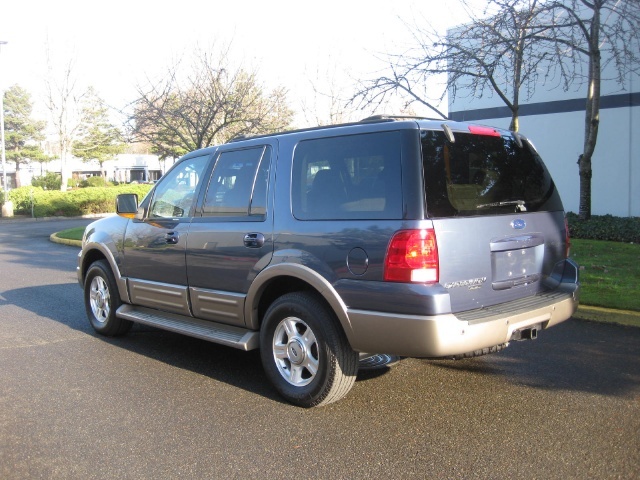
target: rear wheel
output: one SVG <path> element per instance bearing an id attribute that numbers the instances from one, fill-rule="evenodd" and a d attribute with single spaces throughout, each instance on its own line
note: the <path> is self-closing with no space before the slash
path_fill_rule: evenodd
<path id="1" fill-rule="evenodd" d="M 95 261 L 90 267 L 86 274 L 84 286 L 84 296 L 86 312 L 92 326 L 98 333 L 108 336 L 116 336 L 126 334 L 132 326 L 132 322 L 116 317 L 116 310 L 121 304 L 114 276 L 107 262 L 103 260 Z"/>
<path id="2" fill-rule="evenodd" d="M 358 354 L 352 350 L 343 332 L 331 311 L 312 294 L 295 292 L 284 295 L 275 301 L 266 312 L 260 335 L 261 356 L 264 369 L 270 381 L 282 396 L 290 402 L 306 408 L 328 404 L 338 400 L 348 393 L 355 381 L 358 368 Z"/>

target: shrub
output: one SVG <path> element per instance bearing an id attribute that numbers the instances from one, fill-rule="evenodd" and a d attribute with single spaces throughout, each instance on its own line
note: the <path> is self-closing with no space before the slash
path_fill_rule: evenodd
<path id="1" fill-rule="evenodd" d="M 640 217 L 615 217 L 611 215 L 596 216 L 592 216 L 590 220 L 580 220 L 577 214 L 569 212 L 567 216 L 571 238 L 597 240 L 604 240 L 631 243 L 640 243 Z"/>
<path id="2" fill-rule="evenodd" d="M 53 172 L 48 172 L 42 176 L 33 177 L 31 181 L 32 186 L 36 187 L 40 187 L 46 190 L 60 190 L 61 186 L 61 176 Z"/>
<path id="3" fill-rule="evenodd" d="M 137 193 L 141 200 L 150 189 L 152 185 L 122 185 L 117 187 L 90 187 L 66 192 L 56 191 L 46 191 L 39 187 L 23 187 L 9 191 L 9 198 L 14 202 L 14 210 L 15 214 L 31 215 L 32 204 L 34 217 L 63 216 L 71 216 L 115 212 L 115 197 L 121 193 Z"/>
<path id="4" fill-rule="evenodd" d="M 92 176 L 80 182 L 79 186 L 82 188 L 93 187 L 98 187 L 113 186 L 113 183 L 109 182 L 104 178 L 100 176 Z"/>

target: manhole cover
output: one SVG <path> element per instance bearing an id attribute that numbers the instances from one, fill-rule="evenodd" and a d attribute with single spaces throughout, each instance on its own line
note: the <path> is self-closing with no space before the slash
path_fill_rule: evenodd
<path id="1" fill-rule="evenodd" d="M 370 355 L 368 354 L 361 357 L 359 361 L 359 370 L 370 370 L 377 369 L 386 368 L 390 367 L 399 361 L 400 357 L 394 355 L 382 354 L 376 354 Z"/>

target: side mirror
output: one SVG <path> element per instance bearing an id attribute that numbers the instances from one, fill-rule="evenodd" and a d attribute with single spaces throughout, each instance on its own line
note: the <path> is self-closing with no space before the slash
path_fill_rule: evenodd
<path id="1" fill-rule="evenodd" d="M 134 218 L 137 212 L 138 208 L 138 194 L 119 194 L 116 199 L 116 213 L 123 217 L 130 218 Z"/>

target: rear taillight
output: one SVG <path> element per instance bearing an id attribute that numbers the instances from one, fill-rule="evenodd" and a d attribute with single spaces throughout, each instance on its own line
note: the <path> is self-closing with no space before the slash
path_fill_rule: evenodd
<path id="1" fill-rule="evenodd" d="M 567 217 L 565 216 L 564 222 L 565 224 L 565 258 L 569 258 L 570 254 L 570 250 L 571 244 L 570 239 L 570 235 Z"/>
<path id="2" fill-rule="evenodd" d="M 392 238 L 389 244 L 385 260 L 384 275 L 384 281 L 401 282 L 432 283 L 437 283 L 439 279 L 439 265 L 437 245 L 435 231 L 431 229 L 424 229 L 420 230 L 407 230 L 397 232 Z"/>

